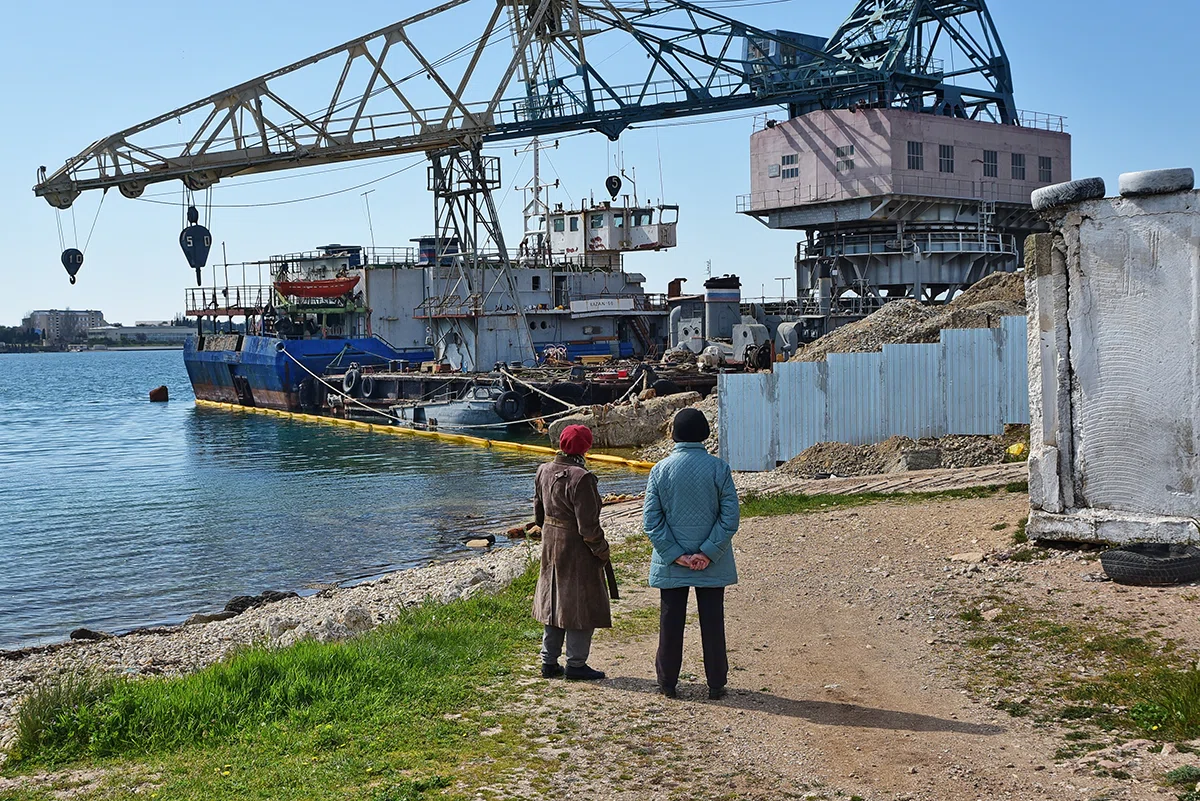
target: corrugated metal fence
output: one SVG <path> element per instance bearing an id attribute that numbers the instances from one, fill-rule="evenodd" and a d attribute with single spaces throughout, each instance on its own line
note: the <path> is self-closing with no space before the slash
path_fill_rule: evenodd
<path id="1" fill-rule="evenodd" d="M 825 362 L 777 364 L 773 373 L 721 375 L 718 382 L 720 455 L 737 471 L 768 471 L 820 441 L 836 441 L 859 445 L 882 441 L 894 435 L 916 438 L 961 434 L 1001 434 L 1005 424 L 1028 423 L 1026 318 L 1005 316 L 999 329 L 943 330 L 940 344 L 885 345 L 882 353 L 831 354 Z"/>

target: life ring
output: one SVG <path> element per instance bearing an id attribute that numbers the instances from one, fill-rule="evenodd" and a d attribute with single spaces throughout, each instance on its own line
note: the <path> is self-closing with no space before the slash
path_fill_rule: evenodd
<path id="1" fill-rule="evenodd" d="M 494 401 L 494 409 L 499 416 L 508 423 L 521 419 L 524 412 L 525 400 L 521 393 L 513 391 L 506 391 Z"/>
<path id="2" fill-rule="evenodd" d="M 363 398 L 369 398 L 373 397 L 376 387 L 376 383 L 375 379 L 372 375 L 366 374 L 361 377 L 360 392 Z"/>
<path id="3" fill-rule="evenodd" d="M 356 388 L 358 387 L 360 379 L 360 374 L 359 370 L 355 368 L 351 368 L 344 375 L 342 384 L 343 392 L 348 395 L 353 395 Z"/>

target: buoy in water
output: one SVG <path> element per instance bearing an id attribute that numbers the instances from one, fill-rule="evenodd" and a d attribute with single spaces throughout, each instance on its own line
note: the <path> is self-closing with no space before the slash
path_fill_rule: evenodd
<path id="1" fill-rule="evenodd" d="M 164 384 L 164 386 L 160 386 L 150 391 L 149 396 L 150 401 L 157 403 L 166 402 L 169 400 L 168 389 Z"/>
<path id="2" fill-rule="evenodd" d="M 76 282 L 76 275 L 84 262 L 84 254 L 79 250 L 75 248 L 70 248 L 63 251 L 61 258 L 62 263 L 69 275 L 69 280 L 73 286 Z"/>

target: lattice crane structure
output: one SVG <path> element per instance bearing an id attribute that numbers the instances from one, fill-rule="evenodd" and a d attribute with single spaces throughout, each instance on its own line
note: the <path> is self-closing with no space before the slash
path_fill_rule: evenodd
<path id="1" fill-rule="evenodd" d="M 831 39 L 750 25 L 716 9 L 737 4 L 680 0 L 450 0 L 393 24 L 99 139 L 53 172 L 41 167 L 34 192 L 57 209 L 68 209 L 83 191 L 117 189 L 127 198 L 138 198 L 150 184 L 179 180 L 195 192 L 236 176 L 412 153 L 427 154 L 437 210 L 439 255 L 453 255 L 467 278 L 476 264 L 509 262 L 490 192 L 499 185 L 496 161 L 479 153 L 484 142 L 593 130 L 615 139 L 633 124 L 784 104 L 795 116 L 813 110 L 883 107 L 1017 125 L 1009 64 L 983 0 L 863 0 Z M 463 32 L 460 47 L 446 47 L 448 31 Z M 955 68 L 947 70 L 943 53 L 952 51 Z"/>

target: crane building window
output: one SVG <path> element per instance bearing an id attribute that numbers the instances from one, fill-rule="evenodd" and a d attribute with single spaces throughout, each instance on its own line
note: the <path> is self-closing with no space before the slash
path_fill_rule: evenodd
<path id="1" fill-rule="evenodd" d="M 1024 154 L 1012 153 L 1012 180 L 1026 180 L 1026 162 Z"/>
<path id="2" fill-rule="evenodd" d="M 955 157 L 953 145 L 939 145 L 939 171 L 943 173 L 955 173 L 955 168 L 954 159 Z"/>
<path id="3" fill-rule="evenodd" d="M 852 171 L 855 166 L 854 155 L 855 157 L 855 147 L 852 145 L 837 148 L 836 153 L 838 161 L 836 166 L 838 172 Z"/>
<path id="4" fill-rule="evenodd" d="M 794 168 L 789 168 L 781 170 L 781 178 L 786 179 L 791 179 L 799 177 L 799 171 L 798 166 Z"/>
<path id="5" fill-rule="evenodd" d="M 983 164 L 984 176 L 991 178 L 998 178 L 998 152 L 994 151 L 984 150 Z"/>
<path id="6" fill-rule="evenodd" d="M 1053 181 L 1052 158 L 1043 156 L 1039 158 L 1039 181 L 1045 183 L 1050 183 Z"/>
<path id="7" fill-rule="evenodd" d="M 575 232 L 579 231 L 580 223 L 580 217 L 570 217 L 570 231 Z"/>
<path id="8" fill-rule="evenodd" d="M 531 287 L 533 291 L 538 291 L 541 287 L 541 277 L 537 275 L 533 275 L 531 279 Z"/>
<path id="9" fill-rule="evenodd" d="M 553 230 L 556 232 L 564 232 L 565 228 L 565 218 L 561 217 L 554 217 L 553 220 Z"/>
<path id="10" fill-rule="evenodd" d="M 604 227 L 605 220 L 603 214 L 595 214 L 590 217 L 589 225 L 593 229 L 600 229 Z"/>
<path id="11" fill-rule="evenodd" d="M 796 154 L 783 155 L 781 159 L 781 164 L 784 166 L 796 165 L 798 162 L 798 155 Z"/>
<path id="12" fill-rule="evenodd" d="M 919 142 L 909 141 L 907 144 L 908 170 L 924 171 L 924 164 L 923 143 Z"/>

